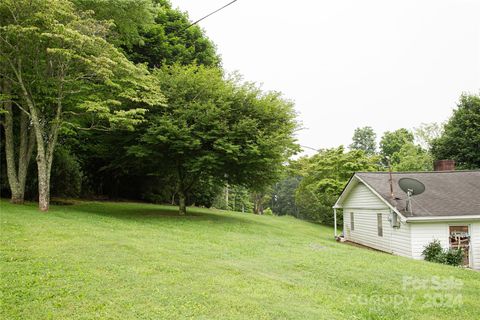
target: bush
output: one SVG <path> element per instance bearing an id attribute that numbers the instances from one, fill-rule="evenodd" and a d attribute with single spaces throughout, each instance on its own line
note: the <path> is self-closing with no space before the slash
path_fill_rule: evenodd
<path id="1" fill-rule="evenodd" d="M 450 249 L 445 252 L 444 253 L 444 264 L 452 265 L 454 266 L 458 266 L 462 265 L 464 257 L 464 253 L 463 249 Z"/>
<path id="2" fill-rule="evenodd" d="M 433 241 L 426 246 L 425 246 L 423 251 L 422 254 L 423 255 L 425 260 L 427 261 L 436 262 L 442 262 L 439 260 L 443 260 L 442 256 L 443 252 L 443 249 L 441 245 L 439 240 L 433 240 Z"/>
<path id="3" fill-rule="evenodd" d="M 444 250 L 441 245 L 439 240 L 434 240 L 430 243 L 424 247 L 422 254 L 427 262 L 428 261 L 450 265 L 455 266 L 460 266 L 463 262 L 464 257 L 464 253 L 462 249 L 452 249 Z"/>
<path id="4" fill-rule="evenodd" d="M 265 215 L 272 216 L 273 214 L 273 213 L 272 209 L 268 208 L 267 208 L 263 210 L 263 215 Z"/>

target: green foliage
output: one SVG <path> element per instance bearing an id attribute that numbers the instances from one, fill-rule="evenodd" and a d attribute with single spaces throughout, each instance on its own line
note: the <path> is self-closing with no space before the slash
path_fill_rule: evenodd
<path id="1" fill-rule="evenodd" d="M 276 215 L 287 215 L 298 216 L 298 208 L 296 204 L 295 193 L 301 181 L 301 177 L 297 174 L 293 174 L 292 176 L 289 175 L 277 183 L 274 184 L 271 196 L 271 207 L 273 211 Z"/>
<path id="2" fill-rule="evenodd" d="M 348 147 L 352 150 L 363 150 L 367 154 L 372 155 L 376 153 L 376 134 L 371 127 L 367 126 L 362 128 L 356 128 L 352 140 L 352 144 Z"/>
<path id="3" fill-rule="evenodd" d="M 423 255 L 425 260 L 427 261 L 436 262 L 440 262 L 439 259 L 443 253 L 443 249 L 439 240 L 433 240 L 433 241 L 428 244 L 428 245 L 424 247 L 422 254 Z"/>
<path id="4" fill-rule="evenodd" d="M 109 24 L 95 20 L 88 12 L 77 12 L 72 4 L 65 0 L 38 0 L 32 1 L 22 0 L 18 1 L 6 0 L 0 6 L 0 12 L 12 12 L 11 16 L 16 18 L 0 28 L 0 37 L 2 41 L 2 61 L 6 65 L 1 69 L 12 79 L 21 77 L 22 81 L 13 81 L 14 90 L 20 94 L 24 85 L 26 91 L 30 93 L 29 97 L 37 107 L 41 118 L 53 124 L 62 121 L 68 126 L 76 127 L 84 125 L 94 128 L 103 128 L 110 126 L 130 129 L 141 121 L 145 112 L 145 106 L 162 105 L 164 101 L 155 78 L 150 76 L 145 67 L 134 65 L 118 50 L 106 40 L 109 30 Z M 61 106 L 60 118 L 56 120 L 59 102 Z M 89 114 L 87 118 L 79 117 L 79 113 Z"/>
<path id="5" fill-rule="evenodd" d="M 274 215 L 273 214 L 273 213 L 272 209 L 268 208 L 267 208 L 263 210 L 263 215 L 270 216 Z"/>
<path id="6" fill-rule="evenodd" d="M 142 30 L 149 27 L 154 22 L 154 8 L 151 0 L 71 0 L 80 10 L 85 11 L 91 10 L 93 12 L 95 19 L 113 21 L 113 26 L 112 31 L 109 35 L 108 40 L 118 46 L 122 46 L 129 48 L 135 45 L 139 45 L 143 44 Z"/>
<path id="7" fill-rule="evenodd" d="M 348 181 L 355 172 L 362 171 L 376 171 L 380 170 L 378 156 L 368 156 L 363 151 L 355 150 L 345 152 L 343 146 L 337 148 L 327 149 L 322 151 L 308 159 L 301 159 L 302 166 L 301 173 L 303 178 L 296 191 L 296 202 L 300 210 L 300 215 L 304 218 L 324 224 L 333 225 L 333 219 L 332 207 Z"/>
<path id="8" fill-rule="evenodd" d="M 404 144 L 399 151 L 394 153 L 391 158 L 392 167 L 394 171 L 429 171 L 433 170 L 433 161 L 432 157 L 429 152 L 426 151 L 419 146 L 409 142 Z"/>
<path id="9" fill-rule="evenodd" d="M 444 255 L 442 263 L 449 265 L 455 266 L 459 266 L 462 265 L 465 255 L 463 249 L 459 248 L 458 249 L 450 248 L 444 252 Z"/>
<path id="10" fill-rule="evenodd" d="M 383 157 L 392 157 L 395 153 L 400 151 L 403 145 L 414 142 L 414 135 L 406 129 L 402 128 L 392 132 L 389 131 L 385 132 L 381 139 L 380 144 L 380 152 Z"/>
<path id="11" fill-rule="evenodd" d="M 459 168 L 466 169 L 480 169 L 480 95 L 468 95 L 464 94 L 461 97 L 456 109 L 444 128 L 443 134 L 432 142 L 432 152 L 436 160 L 450 159 L 454 160 Z"/>
<path id="12" fill-rule="evenodd" d="M 270 184 L 278 178 L 284 161 L 298 149 L 292 136 L 296 127 L 295 116 L 291 103 L 285 101 L 276 93 L 262 93 L 251 85 L 241 85 L 233 80 L 225 81 L 220 70 L 201 66 L 191 66 L 183 67 L 177 64 L 157 70 L 156 75 L 168 100 L 167 106 L 163 112 L 154 114 L 150 117 L 146 130 L 136 145 L 129 147 L 129 153 L 152 163 L 151 169 L 161 163 L 175 173 L 177 187 L 180 196 L 189 192 L 201 179 L 213 179 L 218 182 L 227 182 L 251 188 L 261 188 Z"/>
<path id="13" fill-rule="evenodd" d="M 434 240 L 425 247 L 422 253 L 426 261 L 428 261 L 450 265 L 455 266 L 459 266 L 463 263 L 464 255 L 465 257 L 463 250 L 460 248 L 456 249 L 452 248 L 447 249 L 443 249 L 441 245 L 439 240 Z"/>
<path id="14" fill-rule="evenodd" d="M 108 35 L 108 40 L 123 50 L 129 59 L 136 63 L 147 63 L 150 68 L 177 63 L 186 65 L 194 63 L 209 66 L 220 66 L 220 58 L 217 54 L 214 44 L 209 40 L 199 26 L 193 26 L 187 29 L 190 24 L 188 14 L 173 8 L 169 1 L 163 0 L 72 0 L 80 9 L 93 11 L 95 19 L 112 21 L 113 25 L 112 32 Z"/>
<path id="15" fill-rule="evenodd" d="M 83 178 L 82 168 L 77 158 L 66 149 L 61 147 L 55 151 L 54 162 L 51 175 L 51 192 L 53 196 L 71 198 L 80 196 Z"/>
<path id="16" fill-rule="evenodd" d="M 226 186 L 222 187 L 220 192 L 218 192 L 215 198 L 212 206 L 218 209 L 235 211 L 238 212 L 252 212 L 253 206 L 250 193 L 248 189 L 242 186 L 236 185 L 228 185 L 228 190 Z M 228 193 L 228 204 L 227 201 L 227 191 Z"/>
<path id="17" fill-rule="evenodd" d="M 441 136 L 443 132 L 443 125 L 436 123 L 423 123 L 418 127 L 414 128 L 414 132 L 415 142 L 423 149 L 429 151 L 431 150 L 433 141 Z"/>
<path id="18" fill-rule="evenodd" d="M 151 68 L 178 63 L 183 65 L 194 64 L 198 64 L 208 66 L 220 66 L 220 57 L 217 55 L 215 46 L 205 35 L 203 31 L 197 26 L 190 26 L 190 22 L 187 14 L 172 8 L 171 4 L 167 1 L 162 0 L 155 3 L 154 8 L 154 22 L 149 24 L 142 28 L 141 35 L 142 42 L 134 45 L 126 49 L 127 54 L 132 61 L 139 63 L 147 63 Z"/>

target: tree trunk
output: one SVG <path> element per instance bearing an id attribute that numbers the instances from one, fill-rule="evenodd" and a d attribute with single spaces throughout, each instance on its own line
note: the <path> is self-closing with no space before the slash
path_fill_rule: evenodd
<path id="1" fill-rule="evenodd" d="M 24 95 L 29 107 L 35 135 L 37 150 L 37 155 L 38 183 L 39 205 L 39 209 L 42 211 L 48 211 L 50 198 L 50 179 L 54 150 L 56 146 L 60 124 L 61 105 L 57 105 L 56 118 L 54 122 L 51 126 L 50 130 L 45 130 L 45 126 L 39 116 L 37 108 L 29 98 L 27 91 L 24 89 Z M 48 132 L 48 139 L 44 139 L 47 135 Z"/>
<path id="2" fill-rule="evenodd" d="M 179 200 L 179 214 L 182 215 L 182 216 L 186 214 L 186 196 L 183 190 L 178 192 Z"/>
<path id="3" fill-rule="evenodd" d="M 254 193 L 254 214 L 261 215 L 263 214 L 263 201 L 264 195 L 261 193 Z"/>
<path id="4" fill-rule="evenodd" d="M 33 135 L 33 131 L 30 127 L 30 121 L 29 117 L 24 111 L 20 111 L 20 125 L 18 138 L 20 141 L 17 154 L 15 150 L 14 117 L 12 105 L 12 102 L 8 101 L 4 103 L 5 112 L 3 126 L 4 126 L 5 138 L 5 148 L 8 180 L 11 192 L 11 203 L 18 204 L 22 204 L 24 200 L 25 187 L 29 163 L 32 156 L 33 150 L 35 143 L 35 136 Z M 4 80 L 0 90 L 8 95 L 10 91 L 8 83 Z"/>
<path id="5" fill-rule="evenodd" d="M 41 157 L 37 157 L 38 179 L 39 206 L 40 211 L 48 211 L 49 207 L 50 195 L 50 175 L 47 171 L 45 164 L 44 166 L 44 161 L 39 159 Z"/>

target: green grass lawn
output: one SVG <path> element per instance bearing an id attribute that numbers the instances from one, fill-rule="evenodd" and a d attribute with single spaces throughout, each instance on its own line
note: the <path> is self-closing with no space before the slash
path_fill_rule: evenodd
<path id="1" fill-rule="evenodd" d="M 48 214 L 37 212 L 35 205 L 15 206 L 1 200 L 1 319 L 330 319 L 480 319 L 480 273 L 421 261 L 416 261 L 339 243 L 332 240 L 332 229 L 286 217 L 262 216 L 191 208 L 187 217 L 178 217 L 174 207 L 144 204 L 83 202 L 69 206 L 53 206 Z M 431 277 L 443 283 L 451 277 L 457 282 L 448 290 L 436 288 Z M 403 286 L 406 277 L 426 282 L 425 288 Z"/>

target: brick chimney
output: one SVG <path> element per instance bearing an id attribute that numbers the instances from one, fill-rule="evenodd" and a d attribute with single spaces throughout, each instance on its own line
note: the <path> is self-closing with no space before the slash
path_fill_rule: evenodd
<path id="1" fill-rule="evenodd" d="M 453 160 L 438 160 L 434 162 L 434 171 L 455 171 L 455 161 Z"/>

